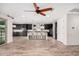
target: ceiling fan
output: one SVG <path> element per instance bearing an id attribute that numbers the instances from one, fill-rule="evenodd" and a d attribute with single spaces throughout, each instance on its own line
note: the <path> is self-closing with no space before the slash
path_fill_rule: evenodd
<path id="1" fill-rule="evenodd" d="M 50 7 L 50 8 L 39 9 L 41 8 L 36 4 L 38 3 L 33 3 L 35 10 L 36 11 L 32 11 L 28 10 L 30 11 L 25 10 L 25 12 L 36 12 L 37 14 L 41 14 L 41 15 L 45 16 L 47 15 L 43 12 L 50 11 L 54 10 Z"/>

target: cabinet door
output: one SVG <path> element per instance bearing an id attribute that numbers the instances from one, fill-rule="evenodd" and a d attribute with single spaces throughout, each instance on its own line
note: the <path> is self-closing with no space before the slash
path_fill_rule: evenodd
<path id="1" fill-rule="evenodd" d="M 6 33 L 5 28 L 6 26 L 5 21 L 0 21 L 0 45 L 5 43 L 6 41 Z"/>

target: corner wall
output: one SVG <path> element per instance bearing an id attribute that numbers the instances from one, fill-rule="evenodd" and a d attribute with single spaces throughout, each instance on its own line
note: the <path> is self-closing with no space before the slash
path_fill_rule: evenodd
<path id="1" fill-rule="evenodd" d="M 66 25 L 66 17 L 62 18 L 57 20 L 58 25 L 57 23 L 57 40 L 65 44 L 66 46 L 67 44 L 67 38 L 66 31 L 67 33 L 66 27 L 67 23 Z"/>
<path id="2" fill-rule="evenodd" d="M 13 42 L 13 38 L 12 31 L 12 19 L 7 19 L 7 43 L 12 42 Z"/>

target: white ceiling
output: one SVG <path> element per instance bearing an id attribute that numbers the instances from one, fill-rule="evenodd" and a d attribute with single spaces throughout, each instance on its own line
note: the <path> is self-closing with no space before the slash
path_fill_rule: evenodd
<path id="1" fill-rule="evenodd" d="M 53 23 L 53 20 L 58 19 L 64 16 L 64 14 L 68 12 L 70 10 L 74 8 L 79 8 L 79 4 L 75 3 L 76 4 L 69 4 L 55 3 L 41 3 L 37 4 L 41 7 L 40 8 L 50 7 L 49 6 L 55 9 L 51 12 L 49 12 L 48 11 L 47 16 L 42 16 L 38 14 L 37 14 L 34 12 L 24 12 L 24 10 L 33 10 L 34 11 L 35 10 L 33 4 L 31 3 L 0 3 L 0 13 L 8 14 L 14 17 L 13 21 L 16 23 Z"/>

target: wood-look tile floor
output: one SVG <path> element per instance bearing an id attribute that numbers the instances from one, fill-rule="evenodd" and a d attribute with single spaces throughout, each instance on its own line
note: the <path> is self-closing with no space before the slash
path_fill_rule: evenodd
<path id="1" fill-rule="evenodd" d="M 79 46 L 68 46 L 62 45 L 64 44 L 60 42 L 55 40 L 56 39 L 50 38 L 47 40 L 27 40 L 26 38 L 20 37 L 15 37 L 14 40 L 14 42 L 0 46 L 0 55 L 1 55 L 5 56 L 3 55 L 10 56 L 73 56 L 71 55 L 75 56 L 79 56 Z"/>

